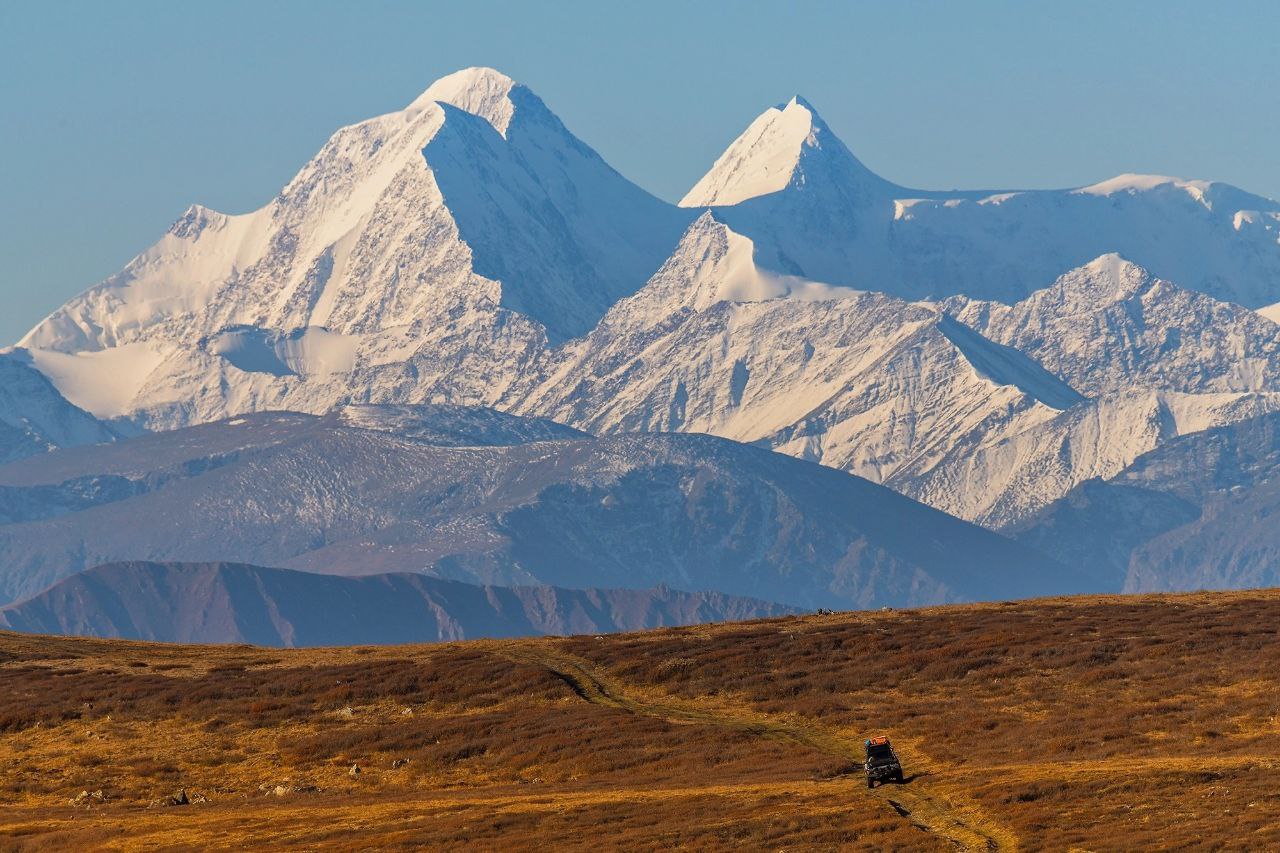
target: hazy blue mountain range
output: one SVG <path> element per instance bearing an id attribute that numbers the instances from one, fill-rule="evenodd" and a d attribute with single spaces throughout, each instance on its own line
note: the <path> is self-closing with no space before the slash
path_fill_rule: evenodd
<path id="1" fill-rule="evenodd" d="M 677 434 L 545 437 L 546 422 L 529 421 L 529 437 L 512 428 L 526 421 L 478 411 L 470 419 L 484 426 L 468 445 L 435 443 L 433 420 L 462 421 L 455 407 L 379 412 L 365 408 L 319 417 L 294 413 L 266 413 L 57 453 L 0 467 L 0 490 L 10 521 L 0 526 L 4 600 L 26 598 L 68 576 L 103 563 L 128 560 L 200 562 L 230 561 L 352 575 L 412 571 L 483 584 L 705 589 L 806 607 L 903 605 L 1076 591 L 1082 587 L 1077 573 L 1014 542 L 843 472 L 715 437 Z M 508 430 L 495 442 L 489 417 L 502 418 Z"/>
<path id="2" fill-rule="evenodd" d="M 473 638 L 609 632 L 784 615 L 796 611 L 786 606 L 714 592 L 681 592 L 664 587 L 642 590 L 480 586 L 414 574 L 382 574 L 353 578 L 227 563 L 168 563 L 130 562 L 99 566 L 66 579 L 32 598 L 0 609 L 0 628 L 28 632 L 189 643 L 249 643 L 268 646 L 307 646 L 431 642 Z"/>

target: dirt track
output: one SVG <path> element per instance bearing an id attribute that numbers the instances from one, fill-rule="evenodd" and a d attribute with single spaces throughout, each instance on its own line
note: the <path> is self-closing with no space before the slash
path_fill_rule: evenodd
<path id="1" fill-rule="evenodd" d="M 860 764 L 863 744 L 815 725 L 772 718 L 743 709 L 715 710 L 694 706 L 671 697 L 650 697 L 625 687 L 586 660 L 556 650 L 544 644 L 501 647 L 501 653 L 515 661 L 542 666 L 560 678 L 584 701 L 633 713 L 660 718 L 674 723 L 716 726 L 756 734 L 761 737 L 799 744 Z M 909 772 L 907 784 L 881 786 L 872 790 L 858 787 L 852 791 L 876 799 L 921 830 L 937 834 L 953 842 L 959 849 L 981 851 L 1010 851 L 1018 849 L 1017 836 L 957 790 L 943 790 L 943 785 L 930 779 L 936 771 L 931 761 L 913 744 L 898 747 Z M 849 808 L 862 807 L 856 800 Z"/>

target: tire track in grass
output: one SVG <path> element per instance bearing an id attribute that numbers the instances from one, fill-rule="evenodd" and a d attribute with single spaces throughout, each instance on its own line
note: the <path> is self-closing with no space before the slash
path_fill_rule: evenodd
<path id="1" fill-rule="evenodd" d="M 498 644 L 498 653 L 516 662 L 541 666 L 559 678 L 580 698 L 593 704 L 683 724 L 701 724 L 753 734 L 761 737 L 805 746 L 861 764 L 861 744 L 816 725 L 775 719 L 746 711 L 724 712 L 698 707 L 671 697 L 653 698 L 627 691 L 619 682 L 588 661 L 541 644 Z M 865 793 L 877 798 L 922 831 L 934 833 L 951 841 L 958 849 L 980 851 L 1009 851 L 1018 849 L 1016 834 L 987 815 L 975 802 L 930 788 L 920 777 L 932 773 L 932 763 L 915 748 L 907 749 L 908 766 L 917 771 L 908 785 L 882 785 Z"/>

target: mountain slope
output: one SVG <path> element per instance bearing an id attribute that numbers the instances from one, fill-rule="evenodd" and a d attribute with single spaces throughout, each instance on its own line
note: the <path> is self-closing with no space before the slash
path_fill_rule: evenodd
<path id="1" fill-rule="evenodd" d="M 764 446 L 866 477 L 959 517 L 985 524 L 1006 524 L 1040 508 L 1089 478 L 1112 476 L 1166 439 L 1280 408 L 1277 393 L 1178 393 L 1117 387 L 1116 392 L 1088 401 L 1024 352 L 1038 352 L 1018 338 L 1019 349 L 994 342 L 947 315 L 942 307 L 772 274 L 755 264 L 751 242 L 707 212 L 689 229 L 672 258 L 639 293 L 620 302 L 588 336 L 559 348 L 546 362 L 543 374 L 517 386 L 503 405 L 583 426 L 597 433 L 652 430 L 706 432 Z"/>
<path id="2" fill-rule="evenodd" d="M 889 296 L 833 287 L 797 278 L 774 276 L 754 265 L 751 242 L 706 213 L 688 231 L 673 256 L 641 291 L 617 304 L 592 333 L 557 350 L 540 375 L 517 387 L 504 405 L 581 426 L 597 433 L 652 430 L 706 432 L 762 445 L 880 481 L 926 472 L 953 446 L 998 429 L 1012 429 L 1047 420 L 1083 398 L 1023 354 L 995 344 L 950 320 L 932 306 L 909 304 Z"/>
<path id="3" fill-rule="evenodd" d="M 196 564 L 131 562 L 100 566 L 72 576 L 30 599 L 0 609 L 0 628 L 36 633 L 177 642 L 234 643 L 289 647 L 448 641 L 469 638 L 612 632 L 784 615 L 795 611 L 783 606 L 711 592 L 689 593 L 662 588 L 646 590 L 573 590 L 551 587 L 484 587 L 419 575 L 376 575 L 352 578 L 225 563 Z"/>
<path id="4" fill-rule="evenodd" d="M 1280 410 L 1280 393 L 1185 394 L 1139 390 L 1090 400 L 1021 429 L 996 429 L 974 435 L 970 441 L 951 445 L 935 465 L 919 475 L 890 478 L 885 484 L 933 506 L 996 530 L 1024 518 L 1088 480 L 1115 476 L 1141 455 L 1174 438 Z"/>
<path id="5" fill-rule="evenodd" d="M 18 464 L 0 468 L 0 484 L 10 502 L 28 508 L 26 515 L 0 527 L 1 595 L 9 601 L 29 596 L 89 566 L 121 560 L 234 561 L 326 572 L 367 574 L 409 571 L 485 584 L 647 588 L 657 585 L 714 590 L 805 607 L 898 604 L 1041 594 L 1079 588 L 1074 574 L 1035 552 L 870 483 L 835 470 L 704 435 L 583 437 L 500 446 L 438 446 L 426 438 L 352 425 L 342 412 L 322 418 L 293 414 L 264 414 L 55 454 L 44 465 Z"/>
<path id="6" fill-rule="evenodd" d="M 469 69 L 439 80 L 406 109 L 340 129 L 267 207 L 236 217 L 193 206 L 159 242 L 117 274 L 68 303 L 31 331 L 20 343 L 72 401 L 106 417 L 149 412 L 165 426 L 202 417 L 199 395 L 223 395 L 221 416 L 251 406 L 274 408 L 306 378 L 340 376 L 345 393 L 363 384 L 358 374 L 390 365 L 424 391 L 430 382 L 467 383 L 462 392 L 482 396 L 504 380 L 500 367 L 544 342 L 587 331 L 616 299 L 637 289 L 667 256 L 691 215 L 650 196 L 620 176 L 562 125 L 533 92 L 491 69 Z M 57 369 L 73 353 L 88 353 L 103 369 L 130 377 L 115 396 L 103 396 L 88 382 Z M 452 368 L 479 356 L 488 369 L 461 376 Z"/>
<path id="7" fill-rule="evenodd" d="M 1063 278 L 1058 287 L 1082 280 L 1094 285 L 1074 300 L 1035 297 L 1014 308 L 957 299 L 936 306 L 774 274 L 757 265 L 753 243 L 707 212 L 690 228 L 670 260 L 640 292 L 619 302 L 590 334 L 556 350 L 545 360 L 543 373 L 516 385 L 501 405 L 582 426 L 596 433 L 664 430 L 710 433 L 764 446 L 863 476 L 959 517 L 989 525 L 1007 524 L 1041 508 L 1087 479 L 1111 476 L 1168 438 L 1280 409 L 1280 394 L 1233 391 L 1232 376 L 1265 374 L 1228 357 L 1232 343 L 1252 334 L 1252 351 L 1267 352 L 1269 322 L 1248 311 L 1165 285 L 1155 290 L 1178 297 L 1158 303 L 1146 332 L 1162 339 L 1186 326 L 1187 353 L 1147 356 L 1148 344 L 1109 318 L 1110 304 L 1089 297 L 1117 260 L 1108 257 Z M 1088 332 L 1104 326 L 1132 350 L 1130 374 L 1108 372 L 1108 341 Z M 1034 359 L 1042 353 L 1054 366 L 1098 389 L 1098 376 L 1116 376 L 1098 399 L 1088 400 Z M 1200 394 L 1142 390 L 1144 376 L 1186 376 L 1183 386 Z M 1002 335 L 998 344 L 964 323 Z M 1218 328 L 1214 323 L 1231 317 L 1239 327 Z M 1195 347 L 1191 328 L 1203 334 L 1205 346 Z"/>
<path id="8" fill-rule="evenodd" d="M 534 93 L 493 69 L 471 68 L 437 81 L 406 109 L 340 129 L 269 205 L 249 215 L 229 216 L 193 206 L 162 241 L 115 276 L 68 304 L 29 333 L 21 345 L 62 351 L 102 349 L 152 337 L 207 336 L 238 322 L 286 330 L 318 325 L 345 335 L 411 324 L 429 306 L 467 300 L 470 291 L 482 291 L 496 303 L 527 314 L 557 334 L 584 331 L 618 297 L 639 286 L 668 253 L 686 217 L 627 182 L 567 130 Z"/>
<path id="9" fill-rule="evenodd" d="M 1025 352 L 1076 388 L 1093 396 L 1141 388 L 1188 393 L 1280 391 L 1280 326 L 1251 310 L 1164 281 L 1113 253 L 1067 273 L 1050 285 L 1012 306 L 955 297 L 943 303 L 958 318 L 987 337 Z"/>
<path id="10" fill-rule="evenodd" d="M 936 298 L 957 294 L 1012 303 L 1099 256 L 1116 251 L 1165 280 L 1255 309 L 1280 301 L 1280 204 L 1224 184 L 1145 175 L 1124 175 L 1093 185 L 1069 190 L 938 192 L 902 188 L 880 178 L 855 159 L 806 101 L 796 99 L 757 118 L 680 203 L 690 207 L 713 207 L 729 227 L 755 241 L 757 263 L 770 271 L 895 294 L 907 298 Z"/>
<path id="11" fill-rule="evenodd" d="M 18 355 L 0 353 L 0 464 L 46 453 L 56 448 L 108 442 L 116 439 L 117 433 L 88 413 L 70 404 L 45 377 Z"/>
<path id="12" fill-rule="evenodd" d="M 1272 413 L 1175 439 L 1142 456 L 1109 480 L 1085 482 L 1036 515 L 1007 530 L 1022 541 L 1052 550 L 1075 564 L 1093 563 L 1132 591 L 1259 587 L 1280 585 L 1280 537 L 1271 518 L 1280 496 L 1280 413 Z"/>

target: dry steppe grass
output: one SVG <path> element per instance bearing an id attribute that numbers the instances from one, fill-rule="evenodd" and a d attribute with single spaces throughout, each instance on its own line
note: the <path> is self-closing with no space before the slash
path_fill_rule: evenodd
<path id="1" fill-rule="evenodd" d="M 679 849 L 1280 849 L 1280 591 L 1169 596 L 1100 597 L 780 619 L 613 636 L 319 650 L 176 646 L 0 634 L 0 849 L 282 848 Z M 906 762 L 908 784 L 867 790 L 856 766 L 862 737 L 882 731 L 894 736 Z M 164 804 L 182 788 L 198 802 L 178 807 Z M 82 790 L 103 796 L 73 805 Z"/>

